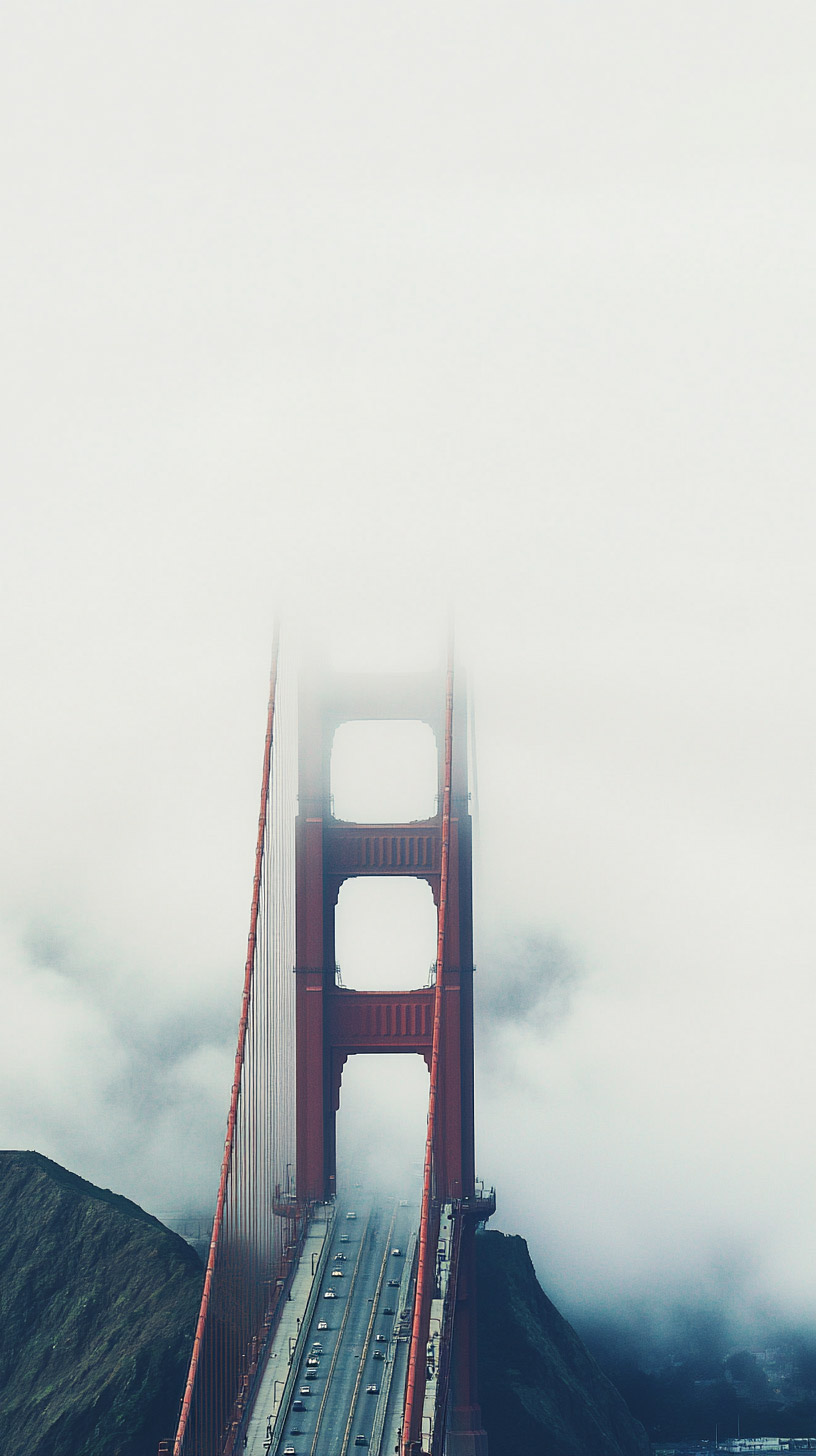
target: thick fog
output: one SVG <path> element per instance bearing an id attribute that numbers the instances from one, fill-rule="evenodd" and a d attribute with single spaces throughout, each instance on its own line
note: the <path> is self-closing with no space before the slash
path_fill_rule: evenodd
<path id="1" fill-rule="evenodd" d="M 816 1304 L 816 1170 L 811 1030 L 814 1018 L 814 447 L 815 13 L 812 5 L 602 3 L 217 5 L 7 2 L 0 25 L 0 135 L 2 139 L 2 700 L 0 912 L 0 1144 L 36 1149 L 160 1212 L 211 1204 L 221 1154 L 247 930 L 272 622 L 276 610 L 341 664 L 395 668 L 439 662 L 449 599 L 475 696 L 477 743 L 478 1166 L 498 1192 L 497 1225 L 526 1235 L 546 1289 L 570 1310 L 682 1299 L 809 1318 Z M 373 1087 L 355 1067 L 343 1092 L 341 1147 L 395 1143 L 393 1108 L 368 1132 Z M 350 910 L 344 962 L 373 977 L 378 951 Z M 420 1143 L 423 1064 L 403 1093 Z M 427 976 L 424 929 L 411 955 Z"/>

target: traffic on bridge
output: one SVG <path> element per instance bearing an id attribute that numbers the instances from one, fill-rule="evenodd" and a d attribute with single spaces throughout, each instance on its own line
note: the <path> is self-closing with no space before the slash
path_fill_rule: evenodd
<path id="1" fill-rule="evenodd" d="M 419 1214 L 417 1201 L 399 1200 L 391 1207 L 378 1203 L 357 1189 L 354 1196 L 339 1202 L 328 1241 L 329 1247 L 311 1299 L 311 1312 L 298 1333 L 283 1391 L 274 1389 L 282 1380 L 271 1359 L 260 1385 L 247 1435 L 246 1456 L 344 1456 L 351 1448 L 391 1454 L 398 1445 L 413 1300 L 413 1269 Z"/>
<path id="2" fill-rule="evenodd" d="M 476 1181 L 474 1137 L 472 859 L 466 693 L 455 683 L 452 642 L 445 673 L 335 675 L 310 667 L 296 681 L 275 633 L 247 954 L 226 1139 L 201 1303 L 175 1438 L 161 1443 L 159 1456 L 346 1456 L 352 1449 L 406 1456 L 487 1456 L 476 1385 L 474 1239 L 495 1204 Z M 421 1187 L 384 1205 L 360 1187 L 347 1189 L 352 1170 L 337 1166 L 337 1120 L 345 1064 L 357 1055 L 420 1056 L 428 1070 L 428 1104 Z M 405 989 L 353 990 L 337 977 L 335 913 L 342 884 L 359 876 L 402 876 L 427 883 L 436 909 L 436 955 L 430 984 L 425 963 Z M 331 790 L 331 752 L 338 726 L 354 720 L 414 720 L 429 726 L 436 743 L 436 812 L 429 818 L 397 823 L 337 820 Z M 405 1147 L 403 1167 L 417 1166 L 421 1149 Z"/>

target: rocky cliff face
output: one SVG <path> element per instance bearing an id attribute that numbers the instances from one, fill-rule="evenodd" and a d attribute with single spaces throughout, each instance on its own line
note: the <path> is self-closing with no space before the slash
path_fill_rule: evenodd
<path id="1" fill-rule="evenodd" d="M 524 1239 L 488 1230 L 476 1239 L 480 1399 L 491 1456 L 647 1456 L 649 1445 L 644 1428 L 632 1418 L 625 1403 L 577 1335 L 539 1287 Z"/>
<path id="2" fill-rule="evenodd" d="M 203 1275 L 200 1259 L 186 1243 L 129 1200 L 93 1186 L 35 1152 L 0 1152 L 0 1449 L 4 1456 L 154 1456 L 159 1439 L 172 1433 L 192 1341 Z"/>
<path id="3" fill-rule="evenodd" d="M 186 1243 L 129 1200 L 92 1185 L 35 1152 L 0 1152 L 0 1451 L 3 1456 L 155 1456 L 159 1439 L 173 1434 L 191 1346 L 203 1274 L 199 1258 Z M 492 1456 L 644 1456 L 649 1448 L 642 1428 L 633 1421 L 621 1397 L 539 1287 L 523 1240 L 489 1231 L 477 1239 L 481 1401 Z"/>

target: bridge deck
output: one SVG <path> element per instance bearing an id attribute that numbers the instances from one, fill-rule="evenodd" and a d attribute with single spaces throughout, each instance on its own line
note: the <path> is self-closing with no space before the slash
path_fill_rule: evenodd
<path id="1" fill-rule="evenodd" d="M 416 1241 L 418 1206 L 404 1201 L 377 1205 L 370 1196 L 357 1193 L 339 1202 L 324 1261 L 316 1252 L 321 1246 L 310 1233 L 306 1249 L 314 1251 L 315 1287 L 305 1299 L 303 1286 L 292 1294 L 295 1330 L 278 1333 L 267 1362 L 247 1434 L 246 1456 L 344 1456 L 363 1447 L 374 1455 L 393 1452 L 401 1419 L 412 1304 L 411 1260 Z M 310 1279 L 311 1253 L 300 1262 L 304 1280 Z M 295 1367 L 289 1372 L 289 1348 L 294 1349 Z"/>

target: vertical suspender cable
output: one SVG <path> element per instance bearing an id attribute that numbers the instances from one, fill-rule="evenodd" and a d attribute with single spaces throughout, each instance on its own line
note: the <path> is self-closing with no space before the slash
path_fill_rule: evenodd
<path id="1" fill-rule="evenodd" d="M 438 1076 L 443 1008 L 445 931 L 447 903 L 451 800 L 453 718 L 453 640 L 451 632 L 447 662 L 442 828 L 436 974 L 431 1065 L 416 1288 L 407 1378 L 402 1435 L 403 1450 L 407 1456 L 421 1410 L 418 1374 L 425 1364 L 424 1339 L 424 1318 L 429 1299 L 432 1264 L 428 1250 L 431 1207 L 431 1188 L 436 1120 Z"/>
<path id="2" fill-rule="evenodd" d="M 190 1411 L 208 1312 L 221 1230 L 227 1201 L 227 1186 L 233 1155 L 239 1096 L 244 1059 L 258 927 L 261 881 L 270 779 L 275 700 L 278 667 L 279 631 L 276 623 L 274 632 L 263 771 L 248 945 L 238 1038 L 223 1160 L 201 1303 L 191 1358 L 173 1450 L 173 1456 L 182 1456 L 184 1437 Z"/>

